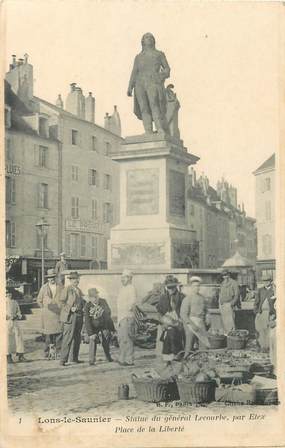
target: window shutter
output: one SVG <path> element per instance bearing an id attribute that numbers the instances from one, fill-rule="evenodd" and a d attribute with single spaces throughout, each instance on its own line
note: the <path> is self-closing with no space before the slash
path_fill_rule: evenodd
<path id="1" fill-rule="evenodd" d="M 92 185 L 92 171 L 90 168 L 88 171 L 88 184 L 91 185 Z"/>
<path id="2" fill-rule="evenodd" d="M 13 178 L 11 180 L 11 203 L 15 204 L 16 202 L 16 180 L 17 179 Z"/>

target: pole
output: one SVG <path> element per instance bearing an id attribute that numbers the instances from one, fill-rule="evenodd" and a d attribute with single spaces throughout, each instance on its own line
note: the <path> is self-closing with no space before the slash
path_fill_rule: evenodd
<path id="1" fill-rule="evenodd" d="M 41 260 L 42 276 L 41 275 L 42 286 L 44 283 L 44 229 L 42 225 L 41 232 Z"/>

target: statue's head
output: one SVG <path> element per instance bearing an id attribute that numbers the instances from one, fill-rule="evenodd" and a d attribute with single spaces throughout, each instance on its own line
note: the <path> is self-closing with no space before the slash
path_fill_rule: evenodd
<path id="1" fill-rule="evenodd" d="M 143 50 L 145 48 L 154 48 L 155 46 L 155 40 L 154 36 L 150 33 L 145 33 L 142 37 L 141 42 Z"/>

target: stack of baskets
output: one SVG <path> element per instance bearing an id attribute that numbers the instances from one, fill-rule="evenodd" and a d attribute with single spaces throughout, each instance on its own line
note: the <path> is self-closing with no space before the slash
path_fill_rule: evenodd
<path id="1" fill-rule="evenodd" d="M 179 396 L 178 392 L 177 385 L 174 379 L 168 379 L 140 378 L 134 375 L 132 375 L 132 379 L 136 392 L 138 400 L 148 402 L 166 402 L 170 401 L 179 400 Z"/>
<path id="2" fill-rule="evenodd" d="M 245 348 L 248 340 L 249 335 L 249 331 L 247 330 L 236 330 L 231 332 L 230 332 L 227 337 L 227 348 L 233 350 L 240 350 Z"/>

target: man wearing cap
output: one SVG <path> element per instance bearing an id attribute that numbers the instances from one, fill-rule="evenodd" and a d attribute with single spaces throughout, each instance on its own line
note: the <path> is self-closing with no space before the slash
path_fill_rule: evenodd
<path id="1" fill-rule="evenodd" d="M 75 271 L 70 273 L 68 277 L 70 280 L 70 285 L 64 288 L 60 299 L 62 306 L 60 316 L 60 320 L 63 324 L 63 337 L 61 353 L 61 359 L 60 364 L 64 366 L 67 363 L 71 347 L 73 347 L 73 357 L 72 355 L 73 362 L 77 363 L 81 362 L 78 358 L 81 340 L 81 332 L 83 324 L 83 312 L 85 303 L 82 292 L 78 286 L 80 277 L 78 273 Z"/>
<path id="2" fill-rule="evenodd" d="M 63 271 L 67 270 L 68 269 L 68 265 L 66 260 L 65 257 L 65 253 L 63 252 L 61 253 L 60 254 L 60 260 L 58 261 L 57 262 L 55 266 L 55 270 L 57 281 L 57 283 L 64 286 L 65 282 L 65 278 L 63 274 L 62 276 Z"/>
<path id="3" fill-rule="evenodd" d="M 193 351 L 195 341 L 199 340 L 199 349 L 203 348 L 203 341 L 196 335 L 199 335 L 199 331 L 205 332 L 206 330 L 205 326 L 206 308 L 205 300 L 204 296 L 200 294 L 200 288 L 202 281 L 201 277 L 194 276 L 190 278 L 191 291 L 189 295 L 185 297 L 182 303 L 180 313 L 183 322 L 185 333 L 186 340 L 185 341 L 185 357 L 187 357 L 191 351 Z M 198 330 L 197 332 L 194 330 Z"/>
<path id="4" fill-rule="evenodd" d="M 119 355 L 118 359 L 119 365 L 128 366 L 134 365 L 134 335 L 135 331 L 134 308 L 137 298 L 136 291 L 132 283 L 133 274 L 130 270 L 126 269 L 122 272 L 121 280 L 122 286 L 119 292 L 117 304 L 118 324 Z"/>
<path id="5" fill-rule="evenodd" d="M 233 280 L 230 276 L 230 272 L 228 270 L 224 270 L 222 274 L 223 280 L 221 284 L 219 295 L 219 306 L 223 325 L 225 333 L 227 334 L 231 331 L 235 329 L 234 311 L 234 307 L 238 304 L 239 300 L 239 289 L 237 281 Z"/>
<path id="6" fill-rule="evenodd" d="M 106 358 L 111 363 L 113 360 L 110 354 L 110 332 L 114 332 L 115 330 L 113 322 L 111 318 L 111 311 L 106 300 L 100 297 L 97 288 L 92 288 L 88 290 L 88 298 L 89 300 L 86 304 L 84 310 L 85 324 L 85 328 L 89 338 L 89 364 L 94 366 L 95 362 L 97 344 L 101 338 L 103 348 Z"/>
<path id="7" fill-rule="evenodd" d="M 163 358 L 167 363 L 172 361 L 183 349 L 183 345 L 184 333 L 182 323 L 180 319 L 180 310 L 185 296 L 180 290 L 180 285 L 178 279 L 171 274 L 167 275 L 164 283 L 165 289 L 164 293 L 160 296 L 159 301 L 156 307 L 160 315 L 161 326 L 158 330 L 157 350 L 160 349 L 159 342 L 162 342 L 162 347 L 161 349 Z"/>
<path id="8" fill-rule="evenodd" d="M 269 276 L 263 279 L 264 286 L 258 289 L 254 305 L 254 311 L 256 315 L 255 322 L 255 327 L 257 334 L 257 341 L 259 346 L 262 351 L 267 351 L 269 348 L 269 317 L 274 314 L 274 310 L 275 294 L 274 289 L 272 283 L 272 278 Z"/>
<path id="9" fill-rule="evenodd" d="M 54 269 L 48 269 L 46 277 L 47 281 L 41 288 L 38 294 L 37 301 L 42 310 L 42 332 L 45 336 L 45 344 L 44 351 L 45 357 L 48 357 L 49 344 L 55 344 L 57 352 L 58 350 L 59 352 L 62 338 L 62 325 L 59 318 L 60 314 L 60 309 L 61 305 L 60 298 L 62 291 L 62 286 L 56 284 L 55 280 L 56 278 L 56 274 Z"/>

